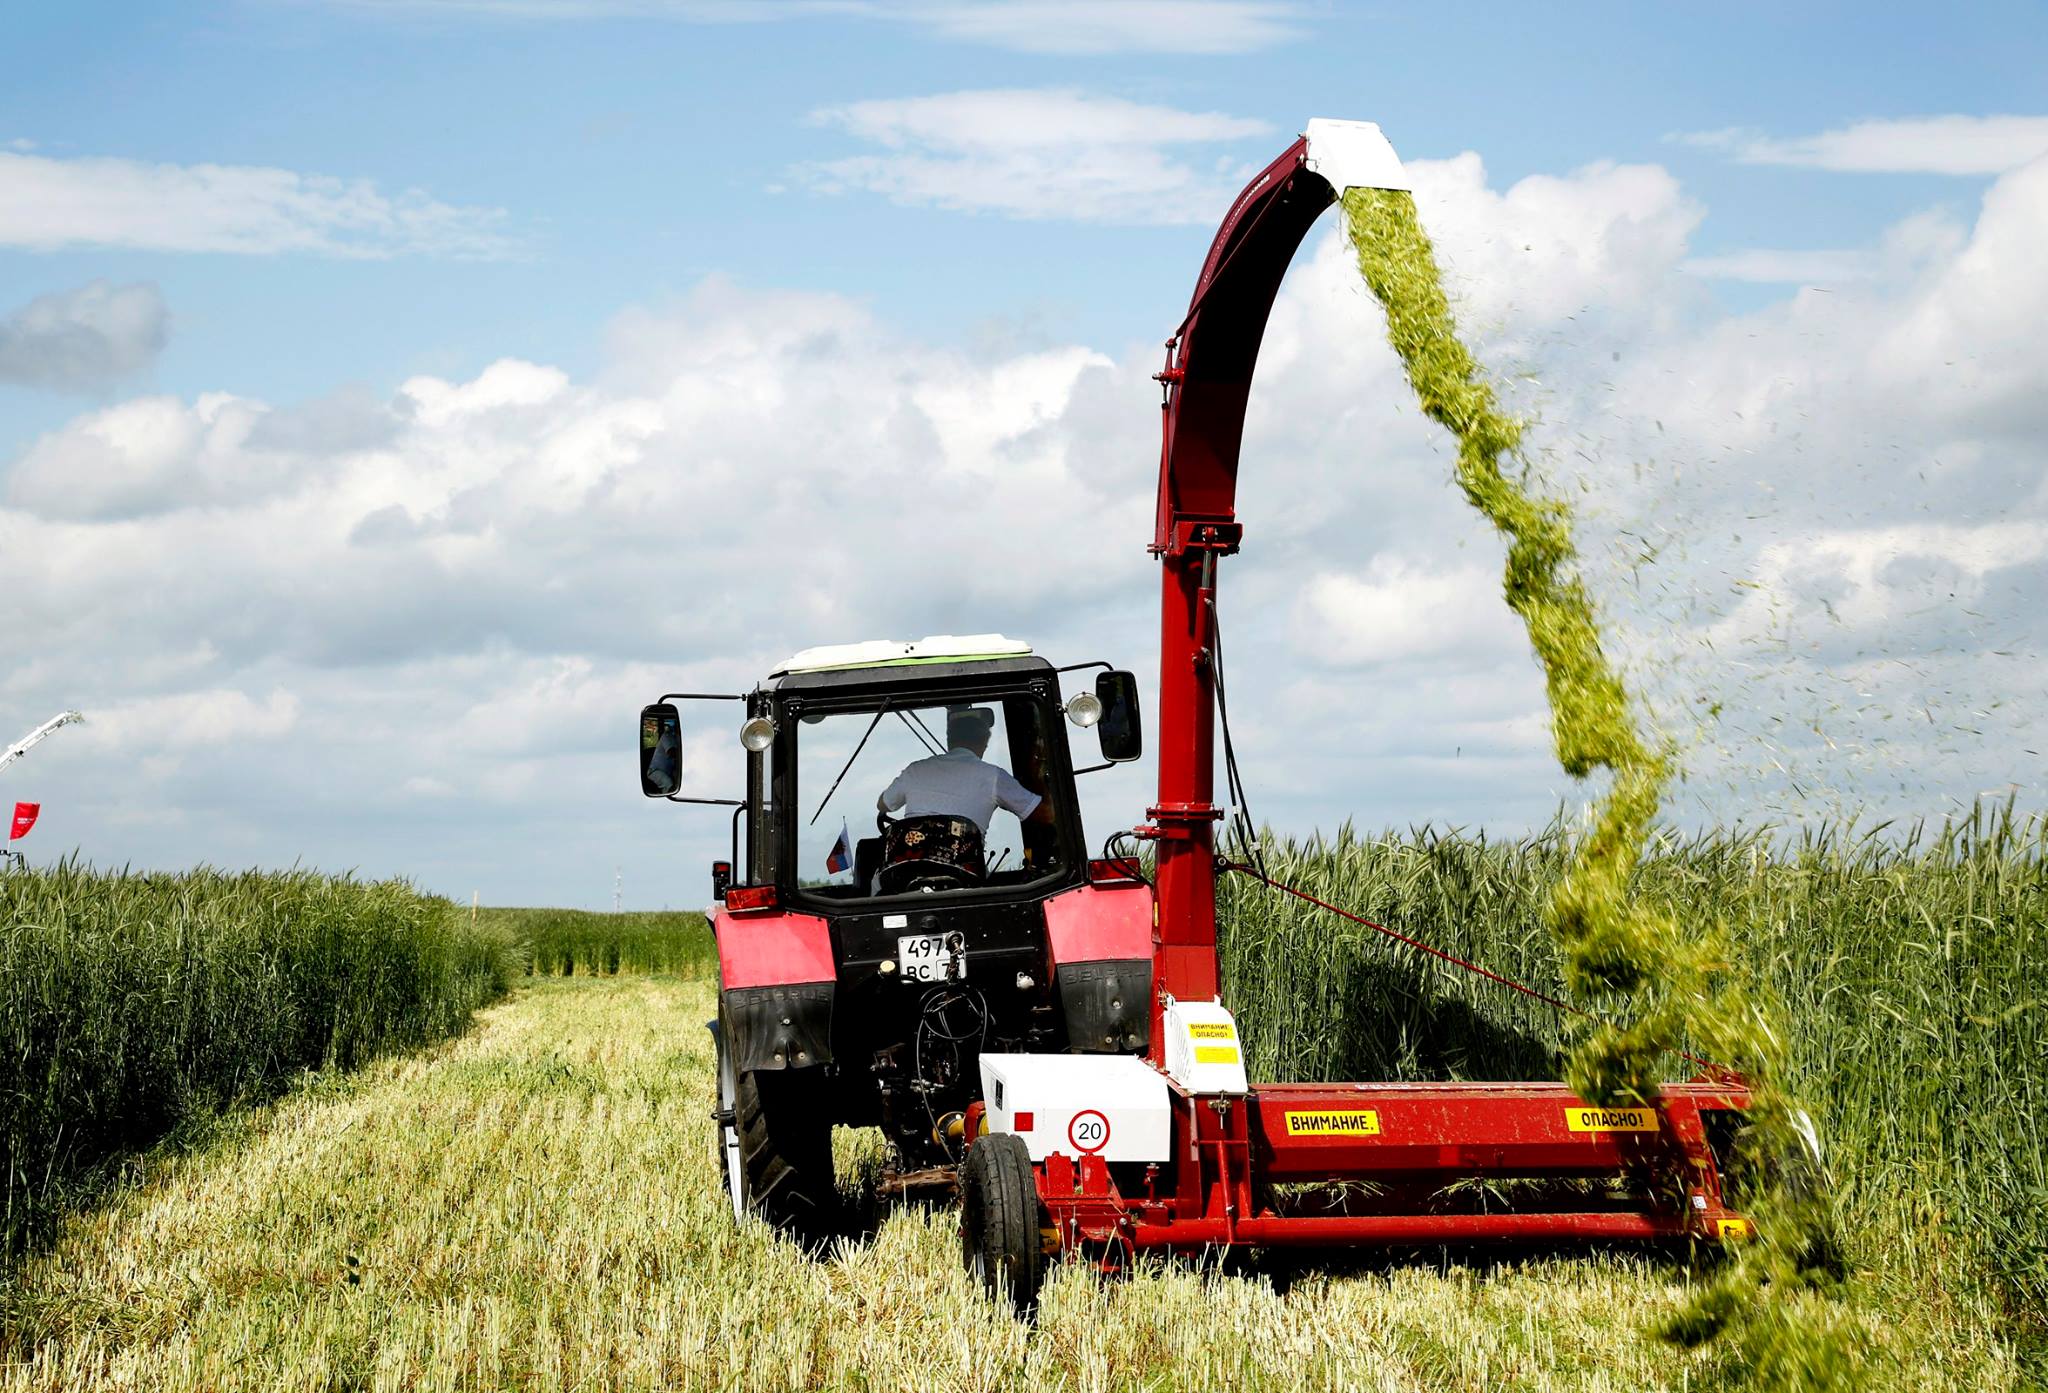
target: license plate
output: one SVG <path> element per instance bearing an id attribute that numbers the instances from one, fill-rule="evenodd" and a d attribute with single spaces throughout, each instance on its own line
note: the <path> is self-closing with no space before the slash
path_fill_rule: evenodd
<path id="1" fill-rule="evenodd" d="M 901 976 L 906 980 L 930 982 L 957 980 L 965 975 L 964 937 L 957 932 L 948 934 L 903 935 L 898 937 L 898 959 Z"/>

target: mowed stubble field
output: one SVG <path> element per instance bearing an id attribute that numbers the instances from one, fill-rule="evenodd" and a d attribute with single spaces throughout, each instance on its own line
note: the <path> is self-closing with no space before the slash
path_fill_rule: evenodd
<path id="1" fill-rule="evenodd" d="M 1643 1338 L 1645 1323 L 1678 1303 L 1685 1274 L 1677 1265 L 1614 1255 L 1489 1263 L 1424 1260 L 1252 1274 L 1173 1264 L 1107 1280 L 1073 1264 L 1057 1271 L 1034 1332 L 987 1304 L 961 1270 L 950 1212 L 899 1211 L 872 1238 L 811 1259 L 757 1224 L 733 1226 L 717 1181 L 711 1141 L 710 980 L 701 976 L 531 978 L 459 1040 L 345 1076 L 319 1075 L 276 1104 L 241 1116 L 198 1148 L 158 1158 L 144 1181 L 70 1223 L 52 1248 L 26 1265 L 9 1298 L 0 1389 L 938 1388 L 1043 1390 L 1128 1388 L 1689 1389 L 1742 1386 L 1741 1371 L 1712 1352 L 1683 1355 Z M 2016 1385 L 1991 1309 L 1949 1292 L 1898 1290 L 1871 1273 L 1858 1310 L 1887 1386 L 1977 1389 Z M 842 1132 L 844 1169 L 858 1170 L 866 1141 Z"/>

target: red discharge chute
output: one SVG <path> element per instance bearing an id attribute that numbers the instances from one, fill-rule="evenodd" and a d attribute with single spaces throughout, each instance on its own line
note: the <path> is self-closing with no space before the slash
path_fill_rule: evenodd
<path id="1" fill-rule="evenodd" d="M 10 828 L 9 841 L 14 841 L 26 836 L 34 825 L 39 815 L 40 803 L 17 802 L 14 807 Z"/>

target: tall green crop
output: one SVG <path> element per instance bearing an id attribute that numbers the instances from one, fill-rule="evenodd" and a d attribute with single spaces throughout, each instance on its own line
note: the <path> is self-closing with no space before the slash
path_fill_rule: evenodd
<path id="1" fill-rule="evenodd" d="M 369 884 L 307 872 L 105 873 L 69 861 L 49 870 L 0 873 L 0 1239 L 8 1250 L 36 1236 L 66 1192 L 107 1159 L 144 1147 L 186 1121 L 229 1103 L 270 1094 L 304 1067 L 350 1068 L 383 1051 L 438 1039 L 462 1029 L 474 1008 L 506 990 L 512 959 L 502 934 L 473 928 L 447 902 L 397 882 Z"/>
<path id="2" fill-rule="evenodd" d="M 1787 1084 L 1812 1106 L 1833 1187 L 1829 1202 L 1853 1265 L 1880 1280 L 1935 1292 L 1974 1272 L 1994 1279 L 2017 1339 L 2048 1367 L 2048 942 L 2048 823 L 1982 807 L 1957 822 L 1880 837 L 1819 828 L 1791 838 L 1736 833 L 1654 838 L 1632 881 L 1634 893 L 1664 913 L 1727 925 L 1732 966 L 1777 1004 Z M 1235 876 L 1218 889 L 1225 997 L 1238 1009 L 1254 1074 L 1283 1080 L 1553 1078 L 1571 1039 L 1553 1009 Z M 1271 875 L 1552 994 L 1566 992 L 1560 953 L 1545 925 L 1547 894 L 1573 852 L 1563 829 L 1509 842 L 1421 831 L 1368 838 L 1345 828 L 1331 839 L 1268 842 Z"/>
<path id="3" fill-rule="evenodd" d="M 523 947 L 529 974 L 554 975 L 672 972 L 687 975 L 707 973 L 715 963 L 715 946 L 705 917 L 693 912 L 651 912 L 599 913 L 579 910 L 527 908 L 483 910 L 484 921 L 501 926 Z"/>

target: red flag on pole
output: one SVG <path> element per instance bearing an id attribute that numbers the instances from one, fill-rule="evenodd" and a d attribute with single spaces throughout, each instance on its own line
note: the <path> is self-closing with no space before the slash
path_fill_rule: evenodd
<path id="1" fill-rule="evenodd" d="M 14 841 L 26 836 L 35 824 L 40 811 L 40 803 L 17 802 L 14 807 L 8 841 Z"/>

